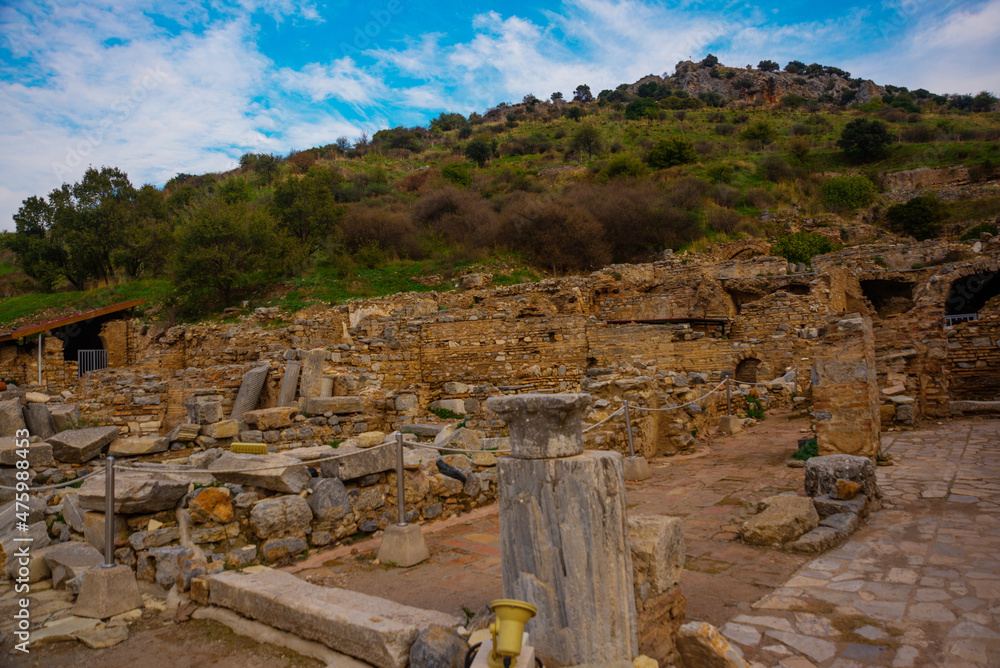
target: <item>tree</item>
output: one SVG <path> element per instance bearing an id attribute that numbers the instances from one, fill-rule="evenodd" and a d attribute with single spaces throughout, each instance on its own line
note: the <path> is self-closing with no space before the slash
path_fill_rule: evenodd
<path id="1" fill-rule="evenodd" d="M 697 161 L 698 155 L 691 143 L 683 139 L 675 138 L 660 141 L 648 154 L 647 159 L 648 164 L 654 169 L 662 169 Z"/>
<path id="2" fill-rule="evenodd" d="M 577 87 L 574 92 L 573 100 L 579 102 L 589 102 L 594 99 L 590 89 L 589 85 L 583 84 Z"/>
<path id="3" fill-rule="evenodd" d="M 584 114 L 583 109 L 577 106 L 573 106 L 566 110 L 565 116 L 570 119 L 574 121 L 579 121 L 583 118 Z"/>
<path id="4" fill-rule="evenodd" d="M 482 137 L 477 137 L 469 142 L 466 146 L 464 152 L 465 156 L 470 160 L 476 163 L 480 167 L 484 166 L 489 159 L 493 157 L 493 146 Z"/>
<path id="5" fill-rule="evenodd" d="M 859 118 L 849 122 L 844 129 L 837 143 L 847 156 L 862 162 L 868 162 L 881 159 L 887 156 L 889 152 L 888 147 L 895 139 L 882 121 Z"/>
<path id="6" fill-rule="evenodd" d="M 456 129 L 460 129 L 468 124 L 467 120 L 462 114 L 441 112 L 438 117 L 432 120 L 429 125 L 431 130 L 448 131 Z"/>
<path id="7" fill-rule="evenodd" d="M 551 94 L 551 100 L 554 102 L 558 100 L 562 100 L 564 95 L 560 92 L 555 92 Z"/>
<path id="8" fill-rule="evenodd" d="M 211 200 L 190 213 L 189 217 L 175 229 L 172 265 L 174 283 L 188 307 L 197 310 L 215 306 L 229 306 L 237 299 L 274 280 L 287 270 L 291 256 L 289 239 L 278 231 L 274 221 L 264 209 L 248 207 L 242 204 L 227 204 L 218 200 Z"/>
<path id="9" fill-rule="evenodd" d="M 342 212 L 336 201 L 336 192 L 343 178 L 338 172 L 320 167 L 312 167 L 303 178 L 291 178 L 281 182 L 275 188 L 269 209 L 281 230 L 302 245 L 304 251 L 309 252 L 317 247 L 334 233 Z"/>
<path id="10" fill-rule="evenodd" d="M 766 72 L 776 72 L 780 70 L 779 64 L 771 60 L 761 60 L 757 66 L 758 70 Z"/>
<path id="11" fill-rule="evenodd" d="M 601 147 L 601 137 L 600 132 L 596 126 L 589 124 L 584 124 L 573 133 L 570 143 L 571 149 L 575 151 L 587 151 L 588 157 L 592 157 L 593 153 L 599 151 Z"/>
<path id="12" fill-rule="evenodd" d="M 776 133 L 770 124 L 761 120 L 748 125 L 739 135 L 741 140 L 748 142 L 755 142 L 764 145 L 768 144 L 775 139 Z"/>
<path id="13" fill-rule="evenodd" d="M 702 67 L 710 68 L 719 65 L 719 60 L 716 56 L 712 54 L 708 54 L 705 59 L 701 63 Z"/>
<path id="14" fill-rule="evenodd" d="M 801 61 L 793 60 L 788 63 L 785 67 L 785 72 L 792 74 L 799 75 L 805 74 L 807 70 L 807 66 Z"/>
<path id="15" fill-rule="evenodd" d="M 921 241 L 936 237 L 940 230 L 947 213 L 940 198 L 934 192 L 912 198 L 904 204 L 897 204 L 888 208 L 886 216 L 890 223 L 899 230 Z"/>
<path id="16" fill-rule="evenodd" d="M 61 270 L 66 261 L 65 251 L 59 243 L 51 238 L 52 208 L 44 198 L 33 196 L 25 200 L 17 213 L 12 216 L 15 222 L 15 232 L 4 235 L 4 246 L 16 255 L 18 263 L 26 275 L 37 281 L 42 289 L 47 292 L 52 291 L 63 274 Z"/>
<path id="17" fill-rule="evenodd" d="M 625 114 L 625 118 L 629 120 L 639 120 L 643 118 L 653 119 L 658 117 L 660 110 L 658 105 L 652 98 L 639 98 L 626 105 Z"/>

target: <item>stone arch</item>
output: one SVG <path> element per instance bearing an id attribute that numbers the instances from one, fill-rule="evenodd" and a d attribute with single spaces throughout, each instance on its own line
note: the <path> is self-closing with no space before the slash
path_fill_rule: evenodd
<path id="1" fill-rule="evenodd" d="M 755 357 L 748 356 L 738 362 L 734 371 L 734 380 L 743 383 L 755 383 L 759 382 L 758 378 L 758 374 L 761 364 L 761 360 Z"/>
<path id="2" fill-rule="evenodd" d="M 945 315 L 951 315 L 972 314 L 977 313 L 992 299 L 1000 294 L 1000 272 L 984 268 L 969 268 L 964 270 L 952 281 L 945 299 Z"/>

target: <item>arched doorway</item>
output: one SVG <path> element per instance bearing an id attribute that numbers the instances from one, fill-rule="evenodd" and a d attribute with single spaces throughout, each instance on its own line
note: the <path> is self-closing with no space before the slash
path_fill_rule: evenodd
<path id="1" fill-rule="evenodd" d="M 759 359 L 750 357 L 740 361 L 735 369 L 734 378 L 737 382 L 748 383 L 757 383 L 758 368 L 761 363 Z"/>
<path id="2" fill-rule="evenodd" d="M 981 271 L 957 278 L 952 284 L 945 302 L 945 316 L 975 316 L 991 299 L 1000 295 L 1000 273 L 993 271 Z M 966 319 L 976 319 L 970 317 Z"/>

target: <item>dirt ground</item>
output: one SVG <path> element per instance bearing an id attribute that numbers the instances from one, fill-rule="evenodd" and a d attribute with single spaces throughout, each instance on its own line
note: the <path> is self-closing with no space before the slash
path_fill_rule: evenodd
<path id="1" fill-rule="evenodd" d="M 721 625 L 781 584 L 806 561 L 805 557 L 741 545 L 736 532 L 741 521 L 752 515 L 755 502 L 769 495 L 802 489 L 803 470 L 784 465 L 808 423 L 776 411 L 760 424 L 736 436 L 701 443 L 696 453 L 651 461 L 652 478 L 628 485 L 628 503 L 631 513 L 681 516 L 685 526 L 686 564 L 681 586 L 688 601 L 688 617 Z M 501 595 L 499 529 L 495 504 L 463 516 L 423 526 L 432 558 L 411 569 L 392 568 L 374 561 L 377 539 L 322 551 L 287 569 L 316 584 L 341 587 L 459 616 L 471 615 Z M 57 643 L 38 648 L 28 657 L 11 655 L 11 638 L 4 638 L 2 656 L 16 666 L 75 666 L 130 667 L 156 657 L 155 666 L 212 666 L 250 668 L 269 666 L 291 667 L 321 665 L 310 659 L 236 635 L 220 624 L 204 620 L 163 624 L 158 613 L 148 613 L 131 627 L 130 639 L 111 649 L 91 650 L 77 643 Z M 4 604 L 0 603 L 0 615 L 8 619 Z"/>

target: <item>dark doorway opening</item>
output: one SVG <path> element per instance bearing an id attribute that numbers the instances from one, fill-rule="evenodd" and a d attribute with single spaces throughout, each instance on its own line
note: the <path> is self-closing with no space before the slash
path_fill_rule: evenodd
<path id="1" fill-rule="evenodd" d="M 904 313 L 912 309 L 915 305 L 913 298 L 914 283 L 907 281 L 884 279 L 860 280 L 860 287 L 865 297 L 870 303 L 880 318 L 884 318 Z"/>
<path id="2" fill-rule="evenodd" d="M 734 375 L 735 381 L 746 383 L 757 383 L 758 368 L 761 362 L 757 359 L 753 358 L 748 358 L 741 361 L 737 366 Z"/>

